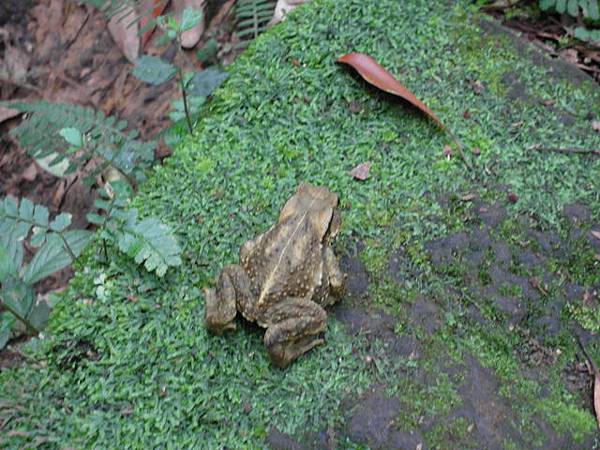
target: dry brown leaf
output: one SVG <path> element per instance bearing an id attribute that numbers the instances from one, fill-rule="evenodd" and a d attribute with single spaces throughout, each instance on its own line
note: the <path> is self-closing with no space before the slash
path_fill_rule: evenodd
<path id="1" fill-rule="evenodd" d="M 477 199 L 477 194 L 473 193 L 469 193 L 461 197 L 461 200 L 465 202 L 468 202 L 474 200 L 476 197 Z"/>
<path id="2" fill-rule="evenodd" d="M 466 157 L 462 149 L 462 145 L 458 139 L 441 121 L 429 107 L 422 102 L 410 91 L 403 86 L 396 78 L 368 54 L 352 52 L 337 59 L 337 62 L 347 64 L 354 68 L 365 81 L 382 90 L 389 93 L 400 97 L 409 102 L 436 122 L 454 141 L 460 155 L 468 169 L 472 169 L 472 165 Z"/>
<path id="3" fill-rule="evenodd" d="M 436 122 L 441 127 L 445 129 L 445 127 L 441 121 L 432 110 L 419 100 L 412 92 L 407 89 L 393 76 L 383 67 L 369 55 L 361 53 L 350 53 L 339 58 L 337 61 L 352 66 L 361 76 L 361 77 L 374 86 L 384 91 L 400 97 L 406 100 L 426 114 Z"/>
<path id="4" fill-rule="evenodd" d="M 140 47 L 140 39 L 138 35 L 138 23 L 129 27 L 131 20 L 135 17 L 135 13 L 130 6 L 123 8 L 122 12 L 112 17 L 108 24 L 108 28 L 115 42 L 122 52 L 130 62 L 135 63 L 139 57 Z"/>
<path id="5" fill-rule="evenodd" d="M 21 114 L 20 111 L 0 106 L 0 123 L 2 123 L 7 120 L 17 116 L 17 115 Z"/>
<path id="6" fill-rule="evenodd" d="M 369 162 L 365 162 L 367 163 L 362 163 L 358 165 L 351 170 L 349 174 L 355 179 L 363 181 L 369 178 L 369 172 L 371 167 L 371 163 Z"/>

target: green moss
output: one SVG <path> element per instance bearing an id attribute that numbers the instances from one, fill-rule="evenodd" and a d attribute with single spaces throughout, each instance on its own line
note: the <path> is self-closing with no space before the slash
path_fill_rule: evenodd
<path id="1" fill-rule="evenodd" d="M 581 409 L 569 404 L 548 399 L 540 402 L 536 407 L 543 411 L 556 431 L 561 434 L 569 432 L 575 440 L 581 442 L 587 436 L 596 430 L 597 425 L 587 412 L 581 410 Z"/>

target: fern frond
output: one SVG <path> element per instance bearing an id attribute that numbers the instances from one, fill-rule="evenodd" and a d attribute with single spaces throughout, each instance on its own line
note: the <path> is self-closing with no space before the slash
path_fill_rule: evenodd
<path id="1" fill-rule="evenodd" d="M 243 41 L 237 46 L 242 47 L 247 45 L 251 40 L 256 38 L 261 33 L 266 31 L 267 25 L 273 15 L 276 1 L 272 0 L 237 0 L 235 13 L 237 22 L 236 25 L 237 35 Z"/>
<path id="2" fill-rule="evenodd" d="M 124 199 L 125 195 L 121 186 L 116 182 L 114 191 L 104 189 L 100 191 L 101 199 L 96 200 L 95 205 L 99 210 L 103 211 L 103 216 L 95 213 L 88 214 L 88 221 L 103 226 L 102 237 L 115 241 L 120 251 L 133 258 L 139 264 L 143 264 L 147 271 L 154 272 L 161 278 L 170 266 L 179 266 L 182 262 L 180 257 L 181 249 L 173 232 L 170 227 L 162 223 L 154 217 L 138 220 L 138 213 L 136 209 L 126 210 L 128 202 Z"/>
<path id="3" fill-rule="evenodd" d="M 599 0 L 539 0 L 539 5 L 542 10 L 547 11 L 553 11 L 562 14 L 567 13 L 571 16 L 577 18 L 581 14 L 584 18 L 588 18 L 592 20 L 596 20 L 600 19 L 599 4 Z"/>
<path id="4" fill-rule="evenodd" d="M 135 259 L 136 263 L 141 264 L 150 272 L 155 271 L 158 276 L 162 278 L 169 266 L 177 266 L 181 264 L 180 254 L 181 250 L 174 235 L 169 227 L 159 221 L 155 218 L 148 218 L 138 222 L 137 210 L 133 209 L 129 211 L 129 216 L 125 225 L 117 237 L 117 243 L 120 250 Z"/>
<path id="5" fill-rule="evenodd" d="M 29 117 L 11 132 L 28 151 L 31 156 L 39 160 L 50 155 L 55 155 L 50 165 L 54 166 L 66 160 L 69 163 L 67 173 L 71 172 L 83 162 L 99 156 L 106 164 L 90 175 L 95 176 L 98 171 L 110 165 L 117 169 L 127 176 L 131 176 L 139 182 L 143 177 L 143 172 L 154 159 L 155 142 L 144 142 L 137 139 L 137 132 L 126 133 L 127 121 L 118 119 L 114 116 L 105 116 L 102 112 L 72 104 L 58 104 L 41 101 L 30 103 L 3 103 L 14 109 L 27 113 Z M 66 128 L 72 128 L 77 130 L 85 137 L 83 146 L 74 153 L 60 132 Z"/>

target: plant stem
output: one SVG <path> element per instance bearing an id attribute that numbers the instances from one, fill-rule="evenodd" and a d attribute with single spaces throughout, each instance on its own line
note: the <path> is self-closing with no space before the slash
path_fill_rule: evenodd
<path id="1" fill-rule="evenodd" d="M 193 132 L 193 128 L 188 106 L 186 90 L 184 84 L 183 70 L 180 68 L 178 68 L 178 72 L 179 76 L 180 86 L 182 94 L 184 107 L 189 133 L 192 134 Z"/>

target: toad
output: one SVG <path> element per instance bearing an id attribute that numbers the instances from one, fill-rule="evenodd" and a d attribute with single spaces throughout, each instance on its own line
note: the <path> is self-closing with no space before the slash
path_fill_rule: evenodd
<path id="1" fill-rule="evenodd" d="M 284 369 L 298 357 L 324 341 L 321 335 L 326 326 L 327 315 L 324 308 L 340 299 L 345 292 L 345 276 L 341 271 L 330 244 L 340 230 L 341 218 L 338 208 L 338 196 L 325 188 L 302 183 L 294 195 L 286 202 L 280 213 L 278 221 L 266 231 L 243 245 L 240 250 L 240 263 L 227 266 L 221 271 L 215 288 L 205 288 L 205 322 L 208 329 L 215 334 L 221 334 L 226 330 L 235 329 L 234 319 L 238 311 L 246 319 L 266 328 L 264 343 L 273 364 Z"/>

